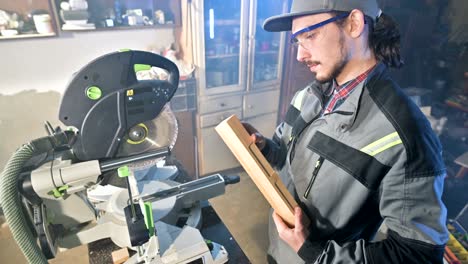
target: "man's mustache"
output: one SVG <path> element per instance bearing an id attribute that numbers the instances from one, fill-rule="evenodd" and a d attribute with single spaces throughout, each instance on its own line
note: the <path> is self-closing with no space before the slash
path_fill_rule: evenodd
<path id="1" fill-rule="evenodd" d="M 304 61 L 304 64 L 308 67 L 309 67 L 320 64 L 321 63 L 317 61 L 313 61 L 307 60 L 309 61 Z"/>

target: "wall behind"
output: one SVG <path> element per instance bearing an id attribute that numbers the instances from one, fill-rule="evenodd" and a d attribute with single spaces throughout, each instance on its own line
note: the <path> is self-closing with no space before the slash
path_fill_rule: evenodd
<path id="1" fill-rule="evenodd" d="M 134 29 L 130 30 L 123 30 L 73 33 L 65 32 L 58 37 L 53 38 L 35 39 L 13 40 L 0 41 L 0 94 L 12 94 L 24 90 L 34 89 L 40 91 L 54 90 L 59 92 L 63 91 L 71 75 L 87 63 L 99 56 L 125 48 L 139 50 L 146 50 L 151 49 L 159 51 L 174 42 L 173 29 Z"/>
<path id="2" fill-rule="evenodd" d="M 134 29 L 128 30 L 71 33 L 66 32 L 55 38 L 48 38 L 13 40 L 0 41 L 0 172 L 12 153 L 22 144 L 39 137 L 45 136 L 44 121 L 49 120 L 53 126 L 62 125 L 58 120 L 58 109 L 61 96 L 73 73 L 92 60 L 102 55 L 125 48 L 136 50 L 147 50 L 160 51 L 174 42 L 174 29 Z"/>

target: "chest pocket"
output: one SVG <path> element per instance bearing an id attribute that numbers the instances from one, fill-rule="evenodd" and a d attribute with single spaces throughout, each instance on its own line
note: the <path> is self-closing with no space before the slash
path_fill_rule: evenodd
<path id="1" fill-rule="evenodd" d="M 317 174 L 320 167 L 324 160 L 329 161 L 340 168 L 345 171 L 371 191 L 378 190 L 381 181 L 390 169 L 391 167 L 383 164 L 370 155 L 353 148 L 341 142 L 318 131 L 317 131 L 308 144 L 307 147 L 320 156 L 318 161 L 319 165 L 314 169 L 314 174 Z M 316 177 L 312 177 L 313 181 Z"/>

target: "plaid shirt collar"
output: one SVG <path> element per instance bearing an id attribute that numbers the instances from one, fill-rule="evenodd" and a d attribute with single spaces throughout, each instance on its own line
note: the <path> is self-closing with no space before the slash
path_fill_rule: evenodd
<path id="1" fill-rule="evenodd" d="M 331 97 L 328 102 L 323 113 L 323 115 L 331 113 L 333 111 L 345 101 L 348 96 L 352 93 L 357 86 L 365 80 L 366 80 L 369 75 L 376 66 L 375 65 L 354 79 L 346 83 L 341 86 L 337 85 L 334 81 L 334 90 Z"/>

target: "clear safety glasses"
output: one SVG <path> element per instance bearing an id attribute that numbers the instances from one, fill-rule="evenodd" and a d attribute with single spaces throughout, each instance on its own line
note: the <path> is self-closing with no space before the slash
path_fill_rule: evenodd
<path id="1" fill-rule="evenodd" d="M 324 34 L 323 27 L 328 24 L 348 17 L 349 13 L 345 13 L 331 18 L 321 22 L 302 29 L 293 34 L 292 35 L 290 41 L 293 45 L 298 46 L 302 46 L 305 50 L 310 50 L 314 47 L 314 43 L 318 43 L 321 37 L 322 38 Z"/>

